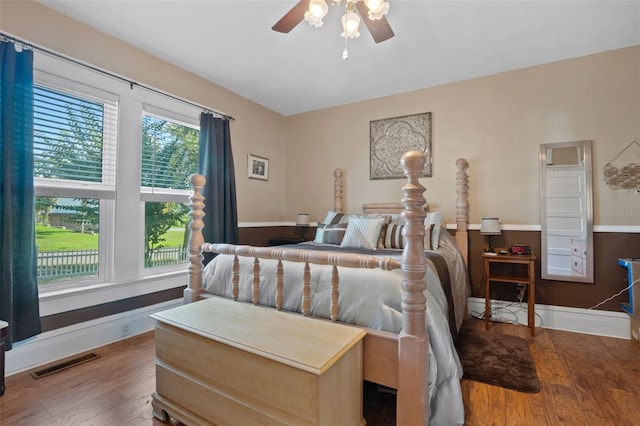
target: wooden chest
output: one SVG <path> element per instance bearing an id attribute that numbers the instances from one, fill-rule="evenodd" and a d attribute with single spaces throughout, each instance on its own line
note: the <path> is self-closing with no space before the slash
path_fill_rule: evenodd
<path id="1" fill-rule="evenodd" d="M 152 402 L 154 416 L 164 421 L 172 417 L 188 425 L 357 425 L 364 424 L 362 413 L 362 340 L 366 332 L 361 329 L 219 298 L 211 298 L 151 315 L 156 321 L 156 389 Z"/>

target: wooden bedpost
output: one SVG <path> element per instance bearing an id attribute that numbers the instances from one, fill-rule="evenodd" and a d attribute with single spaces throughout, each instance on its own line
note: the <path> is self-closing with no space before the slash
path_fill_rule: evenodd
<path id="1" fill-rule="evenodd" d="M 204 226 L 203 217 L 205 216 L 204 209 L 205 204 L 202 190 L 206 182 L 205 177 L 199 174 L 194 174 L 189 178 L 193 189 L 193 194 L 189 197 L 190 201 L 190 211 L 189 215 L 191 219 L 189 224 L 190 234 L 188 243 L 190 256 L 189 261 L 188 274 L 189 278 L 187 287 L 184 291 L 184 303 L 190 303 L 199 300 L 200 296 L 204 291 L 202 280 L 203 263 L 202 247 L 204 243 L 204 238 L 202 232 Z"/>
<path id="2" fill-rule="evenodd" d="M 334 172 L 334 211 L 338 213 L 343 213 L 343 188 L 342 173 L 342 169 L 335 169 Z"/>
<path id="3" fill-rule="evenodd" d="M 469 190 L 468 163 L 464 158 L 459 158 L 456 162 L 456 166 L 458 170 L 456 174 L 456 191 L 457 195 L 456 206 L 456 221 L 457 225 L 456 232 L 456 243 L 462 254 L 465 264 L 468 269 L 468 233 L 467 229 L 469 221 L 469 209 L 468 192 Z"/>
<path id="4" fill-rule="evenodd" d="M 401 215 L 406 223 L 403 233 L 405 241 L 401 265 L 404 276 L 402 287 L 402 330 L 399 336 L 398 349 L 398 385 L 396 420 L 398 425 L 411 425 L 428 424 L 429 414 L 429 395 L 428 386 L 429 368 L 428 359 L 429 337 L 426 331 L 426 298 L 424 294 L 426 287 L 425 277 L 427 264 L 424 248 L 425 227 L 424 222 L 426 214 L 424 208 L 426 201 L 423 195 L 425 188 L 419 181 L 426 161 L 422 152 L 412 151 L 404 154 L 401 159 L 401 164 L 408 181 L 402 188 L 403 193 L 402 202 L 404 209 Z"/>

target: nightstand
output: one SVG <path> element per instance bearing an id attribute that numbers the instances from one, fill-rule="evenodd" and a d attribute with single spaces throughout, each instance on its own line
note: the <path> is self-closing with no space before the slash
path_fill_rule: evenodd
<path id="1" fill-rule="evenodd" d="M 537 258 L 535 255 L 487 254 L 483 254 L 486 280 L 485 289 L 485 312 L 484 317 L 485 329 L 489 329 L 490 309 L 490 282 L 502 282 L 514 284 L 523 284 L 527 285 L 528 301 L 528 327 L 530 328 L 531 336 L 535 336 L 535 262 Z M 526 268 L 518 268 L 516 265 L 525 265 Z M 519 273 L 514 273 L 516 269 L 520 269 Z M 508 266 L 502 267 L 498 267 L 500 264 Z"/>

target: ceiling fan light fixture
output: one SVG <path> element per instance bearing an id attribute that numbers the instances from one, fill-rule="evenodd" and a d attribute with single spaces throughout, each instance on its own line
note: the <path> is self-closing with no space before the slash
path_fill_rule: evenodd
<path id="1" fill-rule="evenodd" d="M 386 0 L 363 0 L 368 9 L 368 15 L 369 19 L 374 20 L 379 20 L 388 13 L 389 9 L 389 2 Z"/>
<path id="2" fill-rule="evenodd" d="M 309 7 L 304 15 L 304 19 L 311 25 L 315 27 L 321 27 L 323 24 L 323 19 L 326 15 L 328 11 L 328 7 L 325 0 L 311 0 L 309 3 Z"/>
<path id="3" fill-rule="evenodd" d="M 345 6 L 344 13 L 341 19 L 342 27 L 341 35 L 345 41 L 345 48 L 343 52 L 343 59 L 348 59 L 347 41 L 351 38 L 356 38 L 360 37 L 359 26 L 362 19 L 367 29 L 375 43 L 383 42 L 395 36 L 385 16 L 389 10 L 389 0 L 299 0 L 293 8 L 286 13 L 271 29 L 281 33 L 288 33 L 299 23 L 304 20 L 314 27 L 323 27 L 323 20 L 329 9 L 328 4 L 335 6 Z"/>
<path id="4" fill-rule="evenodd" d="M 342 18 L 343 31 L 341 34 L 343 38 L 356 38 L 360 36 L 358 29 L 360 22 L 360 17 L 356 13 L 352 11 L 348 11 Z"/>

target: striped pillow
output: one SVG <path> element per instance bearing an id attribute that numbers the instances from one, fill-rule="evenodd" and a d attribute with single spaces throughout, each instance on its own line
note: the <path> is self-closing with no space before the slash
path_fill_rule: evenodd
<path id="1" fill-rule="evenodd" d="M 376 218 L 350 217 L 345 234 L 340 247 L 361 248 L 376 250 L 378 246 L 378 241 L 385 218 L 381 217 Z"/>
<path id="2" fill-rule="evenodd" d="M 377 249 L 384 249 L 385 247 L 385 241 L 386 233 L 388 225 L 392 222 L 392 217 L 389 215 L 379 215 L 374 217 L 382 217 L 384 220 L 380 233 L 377 244 Z"/>
<path id="3" fill-rule="evenodd" d="M 346 224 L 348 221 L 351 215 L 343 213 L 337 213 L 333 211 L 329 211 L 326 216 L 323 222 L 321 223 L 326 224 Z"/>
<path id="4" fill-rule="evenodd" d="M 439 238 L 442 226 L 443 220 L 443 212 L 428 212 L 424 222 L 426 231 L 429 231 L 429 226 L 432 226 L 430 246 L 430 249 L 436 250 L 439 246 Z M 425 247 L 426 245 L 426 239 L 425 241 Z"/>
<path id="5" fill-rule="evenodd" d="M 404 239 L 402 233 L 405 225 L 400 225 L 396 222 L 391 222 L 386 228 L 385 240 L 384 244 L 384 248 L 393 249 L 404 249 Z M 431 243 L 434 226 L 433 224 L 431 225 L 425 226 L 424 249 L 427 250 L 431 250 Z"/>
<path id="6" fill-rule="evenodd" d="M 331 224 L 319 223 L 316 231 L 316 235 L 314 241 L 318 243 L 332 244 L 339 245 L 343 240 L 347 227 L 346 223 Z"/>
<path id="7" fill-rule="evenodd" d="M 402 232 L 404 228 L 404 225 L 400 225 L 395 222 L 391 222 L 386 228 L 384 243 L 384 248 L 393 249 L 404 249 L 404 239 L 402 235 Z"/>

